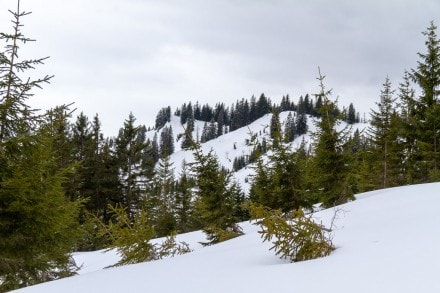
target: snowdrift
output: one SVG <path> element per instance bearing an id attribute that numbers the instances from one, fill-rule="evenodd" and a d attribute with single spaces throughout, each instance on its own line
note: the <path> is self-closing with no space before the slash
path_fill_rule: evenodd
<path id="1" fill-rule="evenodd" d="M 194 232 L 178 236 L 178 240 L 188 242 L 194 250 L 192 253 L 158 261 L 107 269 L 100 269 L 116 261 L 114 253 L 104 253 L 100 252 L 76 254 L 75 258 L 83 267 L 80 275 L 22 289 L 16 292 L 42 293 L 59 292 L 186 292 L 194 293 L 199 292 L 324 292 L 329 293 L 392 292 L 407 293 L 422 292 L 440 292 L 440 280 L 438 276 L 440 269 L 440 183 L 395 188 L 371 192 L 358 195 L 357 200 L 337 207 L 338 215 L 333 241 L 337 249 L 328 257 L 305 262 L 291 263 L 280 259 L 269 250 L 270 244 L 261 242 L 257 227 L 247 223 L 242 224 L 246 235 L 223 243 L 209 247 L 202 247 L 197 243 L 204 240 L 202 232 Z M 316 219 L 328 225 L 334 213 L 334 208 L 315 213 Z"/>

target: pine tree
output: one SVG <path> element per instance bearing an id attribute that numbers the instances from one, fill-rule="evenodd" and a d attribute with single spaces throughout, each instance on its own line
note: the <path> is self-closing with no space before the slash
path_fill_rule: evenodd
<path id="1" fill-rule="evenodd" d="M 272 140 L 274 147 L 277 147 L 280 142 L 281 136 L 281 124 L 279 118 L 279 114 L 277 110 L 274 110 L 271 118 L 270 125 L 270 136 Z"/>
<path id="2" fill-rule="evenodd" d="M 174 151 L 174 138 L 172 128 L 172 126 L 167 127 L 167 126 L 162 129 L 160 137 L 160 151 L 161 157 L 163 157 L 171 155 Z"/>
<path id="3" fill-rule="evenodd" d="M 378 163 L 378 168 L 370 175 L 377 176 L 378 186 L 382 188 L 398 185 L 402 183 L 400 177 L 402 168 L 401 163 L 403 159 L 398 141 L 399 133 L 399 117 L 395 110 L 396 107 L 395 102 L 396 99 L 392 96 L 394 92 L 391 88 L 391 84 L 390 79 L 386 78 L 381 95 L 380 103 L 377 104 L 379 109 L 378 111 L 372 111 L 371 116 L 372 117 L 370 131 L 372 138 L 372 151 L 375 157 L 374 161 Z"/>
<path id="4" fill-rule="evenodd" d="M 233 215 L 238 211 L 235 205 L 238 191 L 235 185 L 231 183 L 231 179 L 230 175 L 220 168 L 219 162 L 211 150 L 208 154 L 203 154 L 199 145 L 196 144 L 193 151 L 195 161 L 191 166 L 196 182 L 197 189 L 196 194 L 196 213 L 200 218 L 209 242 L 207 244 L 217 243 L 242 234 L 240 227 L 236 224 L 237 218 Z"/>
<path id="5" fill-rule="evenodd" d="M 404 147 L 403 152 L 405 155 L 404 161 L 405 167 L 404 173 L 406 178 L 406 183 L 412 184 L 421 181 L 421 176 L 425 176 L 418 171 L 420 162 L 422 161 L 421 153 L 417 143 L 418 140 L 417 129 L 418 124 L 416 112 L 416 108 L 417 102 L 415 96 L 415 90 L 411 87 L 409 74 L 406 70 L 403 77 L 403 81 L 399 85 L 398 93 L 401 116 L 401 136 L 403 140 L 403 145 Z"/>
<path id="6" fill-rule="evenodd" d="M 124 194 L 124 207 L 126 207 L 130 217 L 134 215 L 142 195 L 145 191 L 148 178 L 146 176 L 149 171 L 143 160 L 143 153 L 147 146 L 141 131 L 141 126 L 135 126 L 135 116 L 131 113 L 124 123 L 124 127 L 120 129 L 118 136 L 116 139 L 116 154 L 119 166 L 119 171 L 122 189 Z"/>
<path id="7" fill-rule="evenodd" d="M 422 163 L 418 172 L 426 176 L 421 180 L 426 181 L 430 179 L 440 180 L 439 164 L 440 156 L 440 136 L 439 132 L 440 126 L 440 107 L 438 97 L 440 93 L 440 41 L 436 32 L 437 28 L 433 21 L 423 34 L 427 39 L 425 43 L 427 49 L 427 53 L 417 53 L 420 59 L 417 63 L 417 68 L 412 70 L 411 77 L 421 89 L 422 93 L 417 102 L 416 111 L 416 121 L 418 121 L 418 146 L 421 151 L 423 165 Z"/>
<path id="8" fill-rule="evenodd" d="M 182 167 L 181 176 L 177 183 L 176 198 L 176 206 L 177 230 L 179 233 L 183 233 L 191 231 L 198 228 L 204 228 L 196 223 L 197 219 L 193 219 L 194 208 L 192 192 L 192 188 L 194 187 L 194 183 L 192 179 L 187 175 L 189 171 L 187 168 L 187 164 L 183 161 Z"/>
<path id="9" fill-rule="evenodd" d="M 358 122 L 356 118 L 356 111 L 353 105 L 353 103 L 350 103 L 348 110 L 346 122 L 349 124 L 353 124 Z"/>
<path id="10" fill-rule="evenodd" d="M 6 42 L 5 50 L 0 53 L 0 280 L 0 291 L 5 291 L 69 275 L 74 271 L 69 255 L 78 235 L 77 215 L 80 202 L 71 202 L 66 198 L 62 184 L 69 174 L 74 171 L 73 166 L 61 169 L 57 160 L 57 155 L 54 149 L 54 127 L 46 127 L 46 114 L 38 118 L 34 110 L 26 102 L 29 97 L 33 96 L 33 90 L 50 81 L 50 75 L 36 80 L 28 78 L 22 79 L 28 70 L 42 64 L 46 58 L 21 61 L 18 54 L 19 45 L 32 41 L 21 33 L 21 18 L 29 14 L 20 10 L 20 1 L 15 12 L 10 11 L 13 17 L 13 34 L 0 33 L 0 40 Z"/>
<path id="11" fill-rule="evenodd" d="M 307 133 L 308 129 L 307 119 L 307 115 L 304 113 L 298 113 L 296 117 L 295 122 L 296 135 L 298 135 L 299 136 Z"/>
<path id="12" fill-rule="evenodd" d="M 353 193 L 348 182 L 350 168 L 347 164 L 347 160 L 344 155 L 342 146 L 345 142 L 345 131 L 337 131 L 336 126 L 338 122 L 338 116 L 335 115 L 337 107 L 335 102 L 330 101 L 331 90 L 326 90 L 323 82 L 325 77 L 319 73 L 320 92 L 316 97 L 322 97 L 323 104 L 320 109 L 321 119 L 316 122 L 317 131 L 313 134 L 314 138 L 315 154 L 313 160 L 312 189 L 317 201 L 321 201 L 324 206 L 328 207 L 343 203 L 352 198 Z"/>
<path id="13" fill-rule="evenodd" d="M 272 143 L 269 149 L 270 151 L 266 160 L 261 154 L 257 160 L 256 174 L 253 179 L 250 191 L 250 197 L 252 201 L 273 209 L 279 209 L 285 212 L 302 207 L 309 207 L 309 202 L 304 196 L 304 178 L 305 172 L 304 157 L 301 151 L 295 152 L 292 151 L 289 144 L 280 142 L 276 144 Z M 276 138 L 272 140 L 280 140 Z"/>
<path id="14" fill-rule="evenodd" d="M 62 170 L 58 168 L 54 155 L 52 138 L 43 129 L 34 135 L 22 135 L 14 140 L 20 145 L 17 149 L 21 155 L 8 157 L 7 166 L 3 166 L 0 174 L 1 179 L 0 197 L 1 201 L 0 210 L 0 276 L 2 276 L 2 283 L 0 289 L 12 289 L 53 279 L 66 275 L 70 275 L 73 268 L 69 254 L 79 235 L 79 227 L 76 220 L 80 202 L 71 202 L 64 195 L 64 190 L 62 184 L 72 170 L 68 169 Z"/>
<path id="15" fill-rule="evenodd" d="M 293 117 L 292 112 L 289 112 L 289 113 L 286 120 L 284 130 L 284 142 L 289 143 L 287 142 L 291 142 L 295 139 L 296 133 L 295 121 Z"/>
<path id="16" fill-rule="evenodd" d="M 146 200 L 147 212 L 151 223 L 158 237 L 169 235 L 177 229 L 177 222 L 175 216 L 176 196 L 174 172 L 173 164 L 169 160 L 169 156 L 165 156 L 159 162 L 152 183 L 152 187 L 147 194 Z"/>

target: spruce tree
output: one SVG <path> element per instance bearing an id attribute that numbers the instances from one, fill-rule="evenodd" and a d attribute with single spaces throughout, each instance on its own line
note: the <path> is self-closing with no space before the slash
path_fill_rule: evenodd
<path id="1" fill-rule="evenodd" d="M 20 45 L 32 41 L 21 33 L 21 18 L 29 14 L 20 10 L 19 0 L 16 12 L 10 11 L 13 17 L 13 30 L 12 34 L 0 33 L 0 40 L 6 43 L 4 51 L 0 52 L 0 281 L 0 291 L 5 291 L 69 275 L 74 271 L 69 256 L 78 235 L 77 215 L 79 208 L 79 201 L 71 202 L 66 198 L 62 184 L 70 173 L 75 171 L 72 165 L 61 169 L 54 149 L 55 139 L 53 128 L 46 125 L 46 115 L 38 117 L 35 112 L 27 103 L 28 98 L 32 97 L 35 89 L 50 81 L 51 77 L 47 76 L 39 79 L 23 78 L 29 70 L 43 63 L 46 58 L 27 60 L 21 60 L 18 53 Z"/>
<path id="2" fill-rule="evenodd" d="M 417 53 L 420 59 L 417 63 L 417 68 L 412 70 L 411 75 L 412 80 L 420 87 L 422 93 L 417 101 L 416 112 L 416 120 L 418 123 L 418 147 L 421 152 L 422 158 L 419 172 L 425 175 L 422 181 L 433 180 L 431 179 L 440 180 L 439 168 L 440 156 L 440 136 L 439 132 L 440 126 L 440 107 L 438 97 L 440 93 L 440 41 L 436 33 L 437 28 L 433 21 L 423 34 L 427 38 L 425 42 L 427 53 Z"/>
<path id="3" fill-rule="evenodd" d="M 119 174 L 124 197 L 124 206 L 129 214 L 129 217 L 134 216 L 136 208 L 138 207 L 142 195 L 144 194 L 148 180 L 147 174 L 151 174 L 150 168 L 152 167 L 146 165 L 143 154 L 147 146 L 145 138 L 142 134 L 140 126 L 136 126 L 135 123 L 136 119 L 132 113 L 130 113 L 129 117 L 124 123 L 124 127 L 120 129 L 118 136 L 115 143 L 117 145 L 115 150 L 119 167 Z"/>
<path id="4" fill-rule="evenodd" d="M 320 109 L 321 119 L 316 121 L 316 125 L 317 131 L 313 133 L 314 139 L 314 154 L 311 180 L 312 190 L 316 200 L 322 203 L 325 207 L 329 207 L 343 203 L 352 198 L 353 193 L 348 182 L 350 167 L 347 163 L 348 161 L 343 152 L 343 146 L 345 142 L 346 130 L 337 131 L 336 126 L 338 122 L 337 109 L 336 103 L 330 100 L 331 90 L 326 90 L 323 82 L 325 77 L 319 72 L 320 91 L 316 96 L 322 98 L 322 105 Z"/>
<path id="5" fill-rule="evenodd" d="M 418 165 L 420 164 L 422 156 L 417 142 L 418 140 L 418 132 L 417 130 L 418 124 L 416 112 L 417 112 L 416 107 L 417 103 L 415 95 L 415 91 L 411 86 L 409 73 L 405 71 L 402 82 L 399 85 L 398 92 L 400 112 L 401 112 L 401 137 L 403 140 L 403 151 L 407 156 L 404 158 L 406 183 L 412 184 L 419 182 L 424 174 L 420 174 Z"/>
<path id="6" fill-rule="evenodd" d="M 199 145 L 195 144 L 193 149 L 193 153 L 195 161 L 191 166 L 196 182 L 196 213 L 200 218 L 203 227 L 203 231 L 207 234 L 208 244 L 212 244 L 226 240 L 239 235 L 242 233 L 240 228 L 236 223 L 238 219 L 234 214 L 237 214 L 236 200 L 238 191 L 236 185 L 231 182 L 231 175 L 221 169 L 217 159 L 212 150 L 205 154 L 202 151 Z"/>
<path id="7" fill-rule="evenodd" d="M 269 148 L 269 153 L 265 159 L 261 154 L 257 160 L 256 174 L 253 179 L 250 191 L 250 199 L 254 202 L 263 205 L 272 209 L 279 209 L 285 212 L 302 207 L 309 207 L 310 201 L 305 198 L 303 190 L 305 189 L 305 176 L 306 172 L 303 153 L 300 150 L 296 152 L 292 151 L 290 144 L 279 142 L 280 138 L 274 138 Z M 273 141 L 279 141 L 274 144 Z"/>
<path id="8" fill-rule="evenodd" d="M 371 126 L 369 129 L 371 135 L 372 145 L 371 151 L 374 157 L 374 161 L 377 162 L 377 166 L 370 176 L 377 176 L 377 185 L 382 188 L 398 185 L 402 183 L 400 178 L 402 168 L 401 163 L 403 160 L 403 155 L 400 150 L 399 137 L 399 128 L 400 124 L 399 117 L 396 111 L 395 99 L 393 96 L 394 91 L 391 88 L 390 78 L 386 78 L 380 98 L 380 103 L 377 103 L 378 107 L 378 111 L 372 110 L 371 117 Z"/>

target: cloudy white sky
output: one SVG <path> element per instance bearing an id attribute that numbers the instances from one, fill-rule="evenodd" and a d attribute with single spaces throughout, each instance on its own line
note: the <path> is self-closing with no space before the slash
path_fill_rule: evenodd
<path id="1" fill-rule="evenodd" d="M 228 106 L 238 99 L 264 93 L 278 103 L 283 95 L 288 94 L 295 100 L 302 94 L 318 92 L 316 77 L 318 65 L 326 76 L 326 85 L 334 90 L 334 97 L 338 96 L 341 106 L 353 102 L 358 111 L 368 113 L 368 108 L 373 107 L 386 76 L 397 86 L 405 69 L 414 68 L 417 61 L 417 52 L 424 52 L 424 38 L 422 33 L 432 20 L 440 26 L 440 1 L 436 0 L 333 0 L 142 0 L 21 0 L 21 8 L 33 13 L 23 19 L 23 32 L 38 42 L 24 46 L 21 56 L 40 57 L 51 56 L 45 65 L 38 68 L 38 74 L 55 74 L 52 83 L 37 93 L 31 104 L 44 109 L 60 104 L 74 102 L 78 112 L 82 111 L 92 117 L 98 112 L 106 135 L 115 135 L 131 110 L 141 124 L 153 125 L 156 114 L 161 107 L 171 105 L 173 109 L 185 102 L 194 101 L 208 103 L 225 102 Z M 0 32 L 10 31 L 8 9 L 15 9 L 17 0 L 0 0 Z"/>

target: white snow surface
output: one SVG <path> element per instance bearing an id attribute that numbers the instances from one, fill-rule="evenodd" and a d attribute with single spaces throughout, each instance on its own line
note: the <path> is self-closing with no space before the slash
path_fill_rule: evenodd
<path id="1" fill-rule="evenodd" d="M 59 292 L 192 292 L 251 292 L 255 293 L 272 292 L 295 292 L 358 293 L 385 292 L 389 293 L 440 292 L 440 212 L 440 183 L 434 183 L 381 190 L 358 195 L 357 200 L 337 207 L 339 211 L 333 235 L 333 242 L 337 249 L 328 257 L 296 263 L 290 263 L 275 256 L 268 243 L 262 243 L 257 227 L 249 223 L 241 223 L 246 235 L 209 247 L 203 247 L 197 243 L 205 239 L 201 231 L 179 235 L 178 240 L 188 242 L 194 250 L 192 253 L 158 261 L 107 269 L 101 268 L 116 261 L 114 252 L 75 253 L 75 258 L 83 267 L 79 275 L 22 289 L 18 292 L 42 293 Z M 334 213 L 334 208 L 315 213 L 315 218 L 328 226 Z"/>
<path id="2" fill-rule="evenodd" d="M 232 170 L 234 159 L 241 156 L 250 155 L 254 146 L 249 144 L 252 135 L 256 136 L 260 143 L 264 137 L 269 141 L 270 135 L 270 122 L 273 114 L 267 114 L 248 125 L 248 126 L 227 133 L 214 139 L 201 144 L 202 151 L 206 154 L 212 149 L 217 157 L 220 164 L 227 169 Z M 180 123 L 180 117 L 172 115 L 170 121 L 163 126 L 171 127 L 173 132 L 175 151 L 170 157 L 170 161 L 173 165 L 175 178 L 181 177 L 183 162 L 190 163 L 194 161 L 193 153 L 189 150 L 181 150 L 182 138 L 178 139 L 178 137 L 183 135 L 185 129 Z M 239 183 L 245 193 L 249 190 L 249 183 L 253 173 L 253 166 L 248 166 L 232 174 L 234 180 Z M 291 144 L 292 149 L 298 149 L 304 139 L 306 146 L 312 142 L 311 133 L 316 131 L 315 118 L 309 115 L 307 117 L 308 129 L 308 133 L 297 137 Z M 366 123 L 358 123 L 350 125 L 342 121 L 335 127 L 339 131 L 346 129 L 352 133 L 358 130 L 364 134 L 369 125 Z M 202 133 L 205 122 L 196 120 L 192 135 L 195 140 L 198 141 Z M 279 114 L 281 128 L 284 129 L 284 125 L 290 112 L 294 117 L 297 115 L 295 111 L 284 111 Z M 153 141 L 155 133 L 159 142 L 162 129 L 149 131 L 146 137 Z"/>

